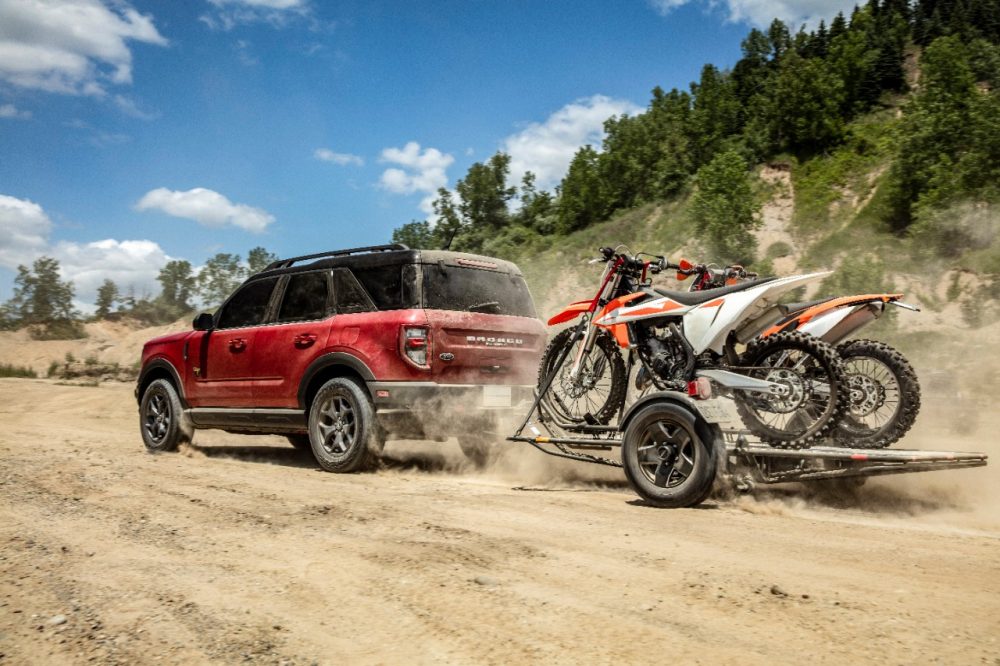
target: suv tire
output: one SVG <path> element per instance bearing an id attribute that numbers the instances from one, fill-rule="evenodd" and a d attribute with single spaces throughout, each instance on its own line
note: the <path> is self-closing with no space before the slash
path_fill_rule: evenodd
<path id="1" fill-rule="evenodd" d="M 144 391 L 140 404 L 140 431 L 144 443 L 148 452 L 176 451 L 182 442 L 190 442 L 192 430 L 186 419 L 177 391 L 167 379 L 157 379 L 150 383 Z"/>
<path id="2" fill-rule="evenodd" d="M 375 418 L 374 408 L 366 391 L 352 378 L 338 377 L 328 381 L 320 388 L 310 406 L 308 423 L 309 427 L 309 437 L 313 454 L 322 469 L 332 472 L 343 473 L 359 472 L 370 468 L 374 465 L 381 451 L 384 440 Z"/>

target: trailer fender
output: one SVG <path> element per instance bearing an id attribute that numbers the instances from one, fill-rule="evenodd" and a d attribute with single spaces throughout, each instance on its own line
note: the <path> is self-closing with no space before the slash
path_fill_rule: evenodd
<path id="1" fill-rule="evenodd" d="M 695 401 L 688 396 L 679 392 L 667 391 L 659 391 L 644 396 L 628 407 L 621 419 L 618 427 L 620 431 L 624 432 L 627 427 L 630 420 L 637 412 L 647 405 L 653 402 L 663 401 L 675 403 L 683 407 L 691 416 L 691 423 L 695 424 L 699 421 L 704 423 L 704 419 L 700 418 Z"/>

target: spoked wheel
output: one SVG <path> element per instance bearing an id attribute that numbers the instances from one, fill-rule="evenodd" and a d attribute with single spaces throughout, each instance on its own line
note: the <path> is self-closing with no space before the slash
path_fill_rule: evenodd
<path id="1" fill-rule="evenodd" d="M 835 440 L 840 445 L 861 448 L 884 448 L 899 440 L 912 427 L 920 407 L 920 386 L 913 368 L 901 353 L 885 343 L 868 340 L 856 340 L 839 345 L 838 350 L 844 360 L 849 401 L 848 410 L 835 433 Z"/>
<path id="2" fill-rule="evenodd" d="M 779 392 L 738 391 L 735 397 L 737 409 L 746 427 L 763 441 L 778 448 L 806 448 L 827 434 L 836 426 L 847 407 L 848 397 L 844 387 L 846 379 L 843 363 L 835 349 L 817 338 L 798 332 L 785 332 L 752 342 L 741 359 L 740 366 L 753 368 L 744 372 L 749 376 L 778 384 Z"/>
<path id="3" fill-rule="evenodd" d="M 606 424 L 614 417 L 624 403 L 627 386 L 627 378 L 623 359 L 613 338 L 605 330 L 598 331 L 592 350 L 582 358 L 578 375 L 573 376 L 572 371 L 574 360 L 583 342 L 583 337 L 575 338 L 575 328 L 562 331 L 553 338 L 545 351 L 539 370 L 539 391 L 543 388 L 546 380 L 554 370 L 568 347 L 568 353 L 549 389 L 542 398 L 542 406 L 552 417 L 565 422 L 582 423 L 588 420 L 585 415 L 590 414 L 597 423 Z"/>
<path id="4" fill-rule="evenodd" d="M 313 453 L 317 461 L 324 470 L 336 472 L 357 472 L 373 466 L 382 448 L 382 434 L 375 421 L 374 410 L 366 391 L 354 380 L 342 377 L 333 379 L 324 384 L 313 399 L 309 412 L 309 437 Z"/>
<path id="5" fill-rule="evenodd" d="M 627 479 L 634 490 L 647 502 L 658 507 L 675 508 L 694 506 L 702 502 L 710 494 L 716 471 L 716 458 L 712 431 L 708 424 L 700 421 L 696 415 L 679 405 L 665 401 L 653 403 L 643 408 L 631 418 L 624 434 L 622 446 L 622 460 Z"/>
<path id="6" fill-rule="evenodd" d="M 174 386 L 165 379 L 157 379 L 146 387 L 140 405 L 140 428 L 143 441 L 149 452 L 175 451 L 181 443 L 190 441 L 192 432 L 190 424 L 186 421 L 180 399 Z"/>

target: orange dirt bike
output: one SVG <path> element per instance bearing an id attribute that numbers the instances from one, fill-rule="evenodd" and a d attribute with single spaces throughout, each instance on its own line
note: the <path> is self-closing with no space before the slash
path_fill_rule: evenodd
<path id="1" fill-rule="evenodd" d="M 597 293 L 590 299 L 573 303 L 547 322 L 552 326 L 578 320 L 577 324 L 555 335 L 543 356 L 539 372 L 540 408 L 549 420 L 564 425 L 605 425 L 622 413 L 632 368 L 639 367 L 638 376 L 658 390 L 684 391 L 694 399 L 706 399 L 716 394 L 732 397 L 745 426 L 769 445 L 786 448 L 803 448 L 828 434 L 847 408 L 844 363 L 833 348 L 818 338 L 793 331 L 758 337 L 784 315 L 777 301 L 785 293 L 830 274 L 824 273 L 746 281 L 709 292 L 678 292 L 653 288 L 647 275 L 680 268 L 663 257 L 644 253 L 636 257 L 624 246 L 601 249 L 601 258 L 593 261 L 605 264 Z M 660 460 L 650 453 L 649 466 L 653 470 Z M 636 458 L 623 448 L 623 461 Z M 735 347 L 750 342 L 741 355 Z M 642 455 L 635 464 L 643 471 Z"/>
<path id="2" fill-rule="evenodd" d="M 895 292 L 838 297 L 828 297 L 806 302 L 783 304 L 785 315 L 761 333 L 762 338 L 792 331 L 807 333 L 835 346 L 845 364 L 849 402 L 848 411 L 832 433 L 836 443 L 857 448 L 885 448 L 897 441 L 912 427 L 920 408 L 921 396 L 919 383 L 913 367 L 899 351 L 882 342 L 864 339 L 846 339 L 861 328 L 881 316 L 889 305 L 915 311 L 919 309 L 900 300 L 904 295 Z M 711 265 L 694 264 L 682 259 L 677 270 L 677 280 L 694 279 L 690 291 L 705 293 L 757 278 L 755 274 L 736 264 L 722 268 Z"/>

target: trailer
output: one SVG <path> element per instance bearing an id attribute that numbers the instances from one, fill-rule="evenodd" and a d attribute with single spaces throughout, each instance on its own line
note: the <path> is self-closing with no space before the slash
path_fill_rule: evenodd
<path id="1" fill-rule="evenodd" d="M 545 413 L 537 396 L 528 414 L 509 440 L 528 444 L 548 455 L 583 462 L 623 468 L 622 460 L 601 454 L 621 449 L 633 418 L 645 409 L 659 409 L 670 418 L 682 421 L 688 419 L 693 428 L 685 431 L 685 436 L 697 436 L 703 438 L 714 459 L 716 488 L 721 484 L 742 492 L 750 492 L 758 484 L 829 481 L 840 479 L 849 484 L 860 485 L 868 477 L 932 471 L 962 469 L 987 465 L 987 454 L 972 452 L 845 448 L 836 446 L 816 446 L 805 449 L 781 449 L 759 442 L 742 425 L 729 398 L 696 400 L 680 392 L 662 391 L 643 396 L 624 409 L 614 423 L 605 424 L 561 422 Z M 689 500 L 686 504 L 661 504 L 665 506 L 690 506 L 698 502 Z M 634 489 L 643 494 L 626 470 Z"/>

